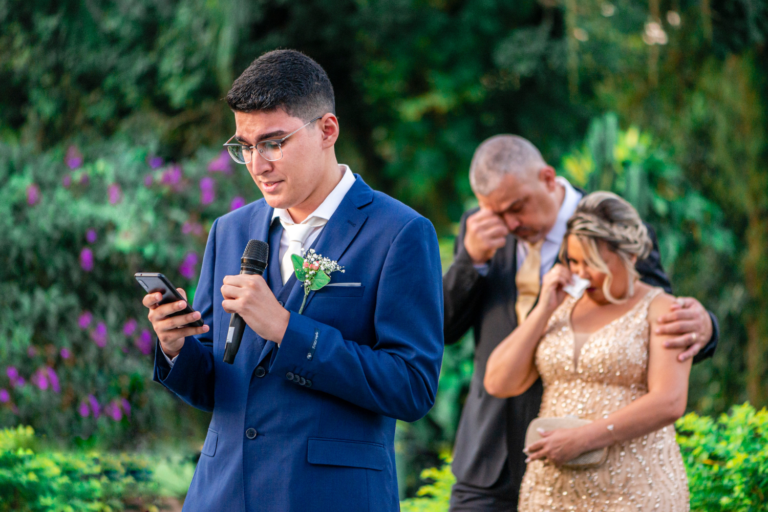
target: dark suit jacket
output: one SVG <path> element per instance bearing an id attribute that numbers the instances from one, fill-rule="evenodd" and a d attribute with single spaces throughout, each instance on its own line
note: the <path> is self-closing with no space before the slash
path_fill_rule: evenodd
<path id="1" fill-rule="evenodd" d="M 487 360 L 498 344 L 518 326 L 515 308 L 516 296 L 517 238 L 509 234 L 505 247 L 499 250 L 490 261 L 487 274 L 483 276 L 478 273 L 464 246 L 464 237 L 467 217 L 478 210 L 474 209 L 464 214 L 455 246 L 453 263 L 443 278 L 445 305 L 445 343 L 450 344 L 459 341 L 470 328 L 474 328 L 475 351 L 473 375 L 457 434 L 452 469 L 459 482 L 482 488 L 491 487 L 498 479 L 504 464 L 508 462 L 513 488 L 518 490 L 526 467 L 523 453 L 525 432 L 529 423 L 538 415 L 543 388 L 540 380 L 521 396 L 500 400 L 487 394 L 483 385 Z M 642 281 L 671 293 L 671 285 L 662 267 L 655 231 L 647 225 L 654 246 L 650 255 L 636 265 Z M 711 356 L 716 347 L 718 335 L 716 318 L 712 314 L 714 333 L 712 339 L 696 358 L 695 362 Z"/>

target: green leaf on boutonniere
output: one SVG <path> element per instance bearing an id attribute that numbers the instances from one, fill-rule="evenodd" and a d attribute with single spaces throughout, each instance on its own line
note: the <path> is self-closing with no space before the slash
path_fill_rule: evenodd
<path id="1" fill-rule="evenodd" d="M 291 255 L 291 259 L 295 272 L 298 281 L 303 282 L 306 278 L 306 273 L 304 267 L 303 269 L 304 260 L 302 257 L 296 254 Z"/>
<path id="2" fill-rule="evenodd" d="M 315 276 L 312 282 L 310 289 L 315 291 L 319 290 L 325 286 L 330 283 L 331 279 L 326 273 L 321 270 L 320 269 Z"/>

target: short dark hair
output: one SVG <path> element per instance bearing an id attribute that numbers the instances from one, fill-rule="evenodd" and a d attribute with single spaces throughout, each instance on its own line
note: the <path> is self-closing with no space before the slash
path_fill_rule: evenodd
<path id="1" fill-rule="evenodd" d="M 233 111 L 244 112 L 284 110 L 288 115 L 307 121 L 330 112 L 335 114 L 335 102 L 332 84 L 323 68 L 311 58 L 298 51 L 292 50 L 274 50 L 260 56 L 236 79 L 226 98 L 228 104 Z"/>

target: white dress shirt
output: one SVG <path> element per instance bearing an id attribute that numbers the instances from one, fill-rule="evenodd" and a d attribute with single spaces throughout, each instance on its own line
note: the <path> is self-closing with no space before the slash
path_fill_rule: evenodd
<path id="1" fill-rule="evenodd" d="M 356 179 L 350 168 L 344 164 L 339 164 L 339 168 L 343 173 L 341 180 L 316 210 L 305 219 L 301 224 L 306 223 L 313 218 L 318 217 L 328 221 L 335 212 L 348 192 L 355 183 Z M 279 218 L 282 221 L 294 225 L 294 221 L 286 209 L 279 209 L 275 208 L 272 217 L 272 221 Z M 287 250 L 289 245 L 289 241 L 287 233 L 284 229 L 280 240 L 279 261 L 281 261 Z M 314 228 L 309 234 L 305 242 L 305 248 L 309 248 L 318 237 L 325 225 Z M 178 355 L 171 359 L 161 350 L 161 351 L 172 368 Z"/>
<path id="2" fill-rule="evenodd" d="M 557 259 L 559 252 L 567 227 L 567 221 L 573 215 L 582 196 L 564 177 L 557 177 L 556 181 L 565 188 L 565 194 L 556 221 L 552 228 L 547 234 L 541 248 L 541 277 L 550 270 Z M 517 245 L 516 272 L 521 267 L 530 249 L 529 244 L 520 239 Z M 488 263 L 474 265 L 477 271 L 483 276 L 487 275 L 490 265 Z"/>

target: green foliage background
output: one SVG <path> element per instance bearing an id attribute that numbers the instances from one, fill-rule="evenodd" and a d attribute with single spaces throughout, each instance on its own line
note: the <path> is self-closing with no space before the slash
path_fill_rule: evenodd
<path id="1" fill-rule="evenodd" d="M 342 131 L 337 155 L 370 183 L 428 215 L 442 236 L 447 265 L 456 222 L 472 200 L 466 172 L 474 149 L 485 137 L 512 132 L 532 140 L 560 173 L 589 189 L 606 188 L 625 194 L 659 230 L 663 258 L 678 294 L 697 296 L 721 320 L 722 340 L 713 361 L 694 367 L 689 406 L 698 413 L 715 414 L 747 399 L 757 406 L 768 404 L 768 159 L 766 133 L 768 1 L 764 0 L 521 0 L 341 0 L 337 1 L 107 0 L 0 0 L 0 241 L 4 250 L 0 258 L 0 356 L 27 379 L 50 366 L 61 377 L 60 395 L 29 385 L 14 389 L 2 367 L 0 389 L 12 390 L 10 400 L 0 404 L 0 424 L 28 423 L 50 438 L 116 447 L 171 438 L 198 446 L 206 416 L 189 410 L 149 382 L 151 361 L 122 330 L 127 320 L 138 319 L 137 332 L 146 327 L 130 276 L 135 270 L 162 269 L 172 280 L 194 289 L 178 268 L 191 252 L 200 254 L 210 221 L 228 210 L 235 195 L 254 201 L 258 193 L 242 170 L 209 172 L 208 165 L 219 157 L 218 146 L 234 132 L 233 118 L 222 99 L 234 78 L 260 53 L 283 46 L 303 50 L 326 68 L 334 85 Z M 471 370 L 472 344 L 470 339 L 447 349 L 437 406 L 424 420 L 398 429 L 400 486 L 408 495 L 416 489 L 419 469 L 436 465 L 450 450 Z M 128 400 L 132 415 L 118 420 L 77 413 L 90 394 L 103 405 Z M 84 310 L 106 326 L 110 340 L 102 350 L 76 322 Z M 93 250 L 94 270 L 83 272 L 78 259 L 84 247 Z M 65 152 L 73 145 L 85 158 L 74 170 L 67 166 Z M 177 184 L 163 183 L 163 174 L 179 162 L 183 179 Z M 202 179 L 214 180 L 215 201 L 202 204 Z M 122 199 L 112 205 L 108 187 L 119 185 Z M 28 204 L 31 185 L 38 187 L 39 202 Z M 99 234 L 95 244 L 85 241 L 89 228 Z M 68 174 L 74 181 L 68 188 L 61 183 Z M 64 360 L 61 349 L 72 350 L 73 356 Z M 164 163 L 153 170 L 152 157 Z"/>

